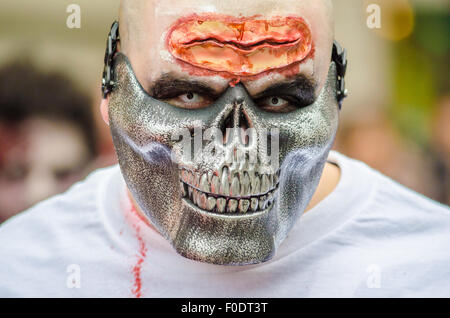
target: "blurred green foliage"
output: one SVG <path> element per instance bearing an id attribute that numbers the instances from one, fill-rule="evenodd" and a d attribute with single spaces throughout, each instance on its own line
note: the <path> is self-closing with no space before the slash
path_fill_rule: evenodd
<path id="1" fill-rule="evenodd" d="M 416 9 L 415 26 L 412 34 L 407 38 L 393 45 L 393 77 L 394 92 L 390 114 L 393 121 L 401 133 L 407 138 L 413 141 L 423 149 L 427 149 L 429 144 L 433 113 L 437 105 L 438 97 L 449 94 L 450 48 L 450 12 L 439 10 L 424 10 Z"/>

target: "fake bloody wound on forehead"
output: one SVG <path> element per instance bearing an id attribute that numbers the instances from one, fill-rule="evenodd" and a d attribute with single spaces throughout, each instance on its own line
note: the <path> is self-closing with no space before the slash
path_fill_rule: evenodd
<path id="1" fill-rule="evenodd" d="M 253 76 L 271 70 L 280 69 L 292 64 L 303 61 L 313 52 L 313 46 L 311 32 L 306 22 L 301 17 L 276 17 L 268 19 L 262 19 L 257 16 L 249 17 L 234 17 L 214 14 L 202 15 L 195 14 L 178 20 L 168 32 L 167 41 L 168 51 L 179 61 L 203 69 L 215 72 L 221 72 L 233 76 Z"/>

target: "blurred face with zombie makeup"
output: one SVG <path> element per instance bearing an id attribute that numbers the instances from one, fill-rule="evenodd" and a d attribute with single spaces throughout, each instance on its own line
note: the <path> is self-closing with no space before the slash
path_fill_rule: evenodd
<path id="1" fill-rule="evenodd" d="M 45 73 L 37 69 L 29 62 L 16 61 L 1 67 L 0 72 L 0 221 L 1 222 L 41 201 L 66 190 L 75 182 L 86 176 L 87 167 L 95 154 L 94 143 L 94 127 L 89 100 L 86 95 L 80 92 L 67 77 L 57 73 Z"/>

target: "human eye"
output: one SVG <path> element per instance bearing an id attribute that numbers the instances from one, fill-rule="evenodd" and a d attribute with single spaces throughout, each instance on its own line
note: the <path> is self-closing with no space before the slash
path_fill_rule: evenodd
<path id="1" fill-rule="evenodd" d="M 210 105 L 214 101 L 209 97 L 200 93 L 190 92 L 186 92 L 172 98 L 164 99 L 165 102 L 174 106 L 186 109 L 198 109 L 206 107 Z"/>
<path id="2" fill-rule="evenodd" d="M 261 98 L 256 101 L 258 106 L 262 109 L 269 112 L 280 113 L 285 113 L 293 111 L 297 109 L 296 102 L 291 98 L 287 97 L 275 96 L 268 96 L 270 97 L 265 97 Z"/>

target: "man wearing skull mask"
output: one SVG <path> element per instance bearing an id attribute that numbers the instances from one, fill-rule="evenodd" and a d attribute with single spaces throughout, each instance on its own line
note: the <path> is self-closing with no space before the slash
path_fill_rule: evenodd
<path id="1" fill-rule="evenodd" d="M 344 95 L 345 54 L 333 40 L 332 4 L 330 0 L 239 1 L 183 0 L 171 1 L 122 1 L 119 24 L 113 24 L 107 45 L 101 113 L 110 127 L 120 164 L 95 173 L 63 195 L 44 202 L 8 222 L 0 229 L 0 239 L 9 243 L 0 247 L 1 295 L 196 297 L 405 296 L 450 296 L 450 257 L 448 252 L 450 217 L 447 209 L 400 186 L 361 163 L 330 151 L 337 129 L 340 104 Z"/>

